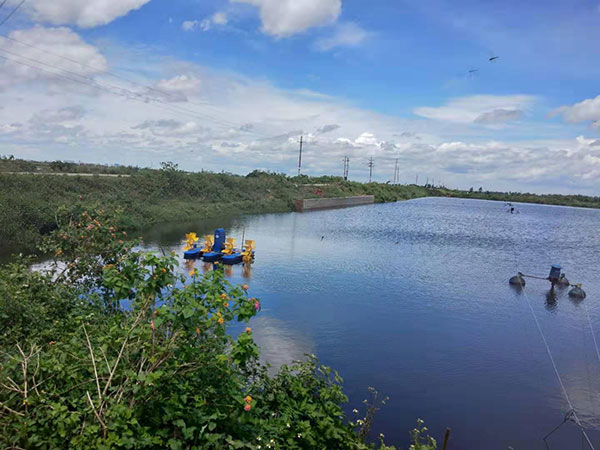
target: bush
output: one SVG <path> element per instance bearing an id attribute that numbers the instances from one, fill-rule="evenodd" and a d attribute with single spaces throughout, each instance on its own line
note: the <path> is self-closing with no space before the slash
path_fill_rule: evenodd
<path id="1" fill-rule="evenodd" d="M 259 351 L 249 327 L 235 338 L 227 329 L 232 322 L 246 322 L 260 311 L 260 300 L 248 296 L 248 287 L 230 285 L 219 268 L 202 276 L 195 270 L 185 275 L 177 274 L 175 257 L 132 251 L 132 243 L 125 242 L 103 212 L 82 212 L 77 220 L 69 220 L 47 238 L 44 247 L 55 255 L 55 263 L 47 273 L 29 271 L 27 259 L 0 268 L 1 327 L 0 414 L 0 439 L 6 448 L 173 448 L 290 448 L 375 449 L 375 444 L 364 443 L 373 414 L 368 414 L 368 424 L 347 421 L 340 405 L 346 401 L 339 374 L 319 364 L 314 357 L 282 368 L 274 377 L 258 362 Z M 378 448 L 389 448 L 381 441 Z"/>

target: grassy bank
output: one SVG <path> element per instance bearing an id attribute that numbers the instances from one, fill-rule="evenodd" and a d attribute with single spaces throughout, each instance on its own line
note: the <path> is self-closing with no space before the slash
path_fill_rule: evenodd
<path id="1" fill-rule="evenodd" d="M 245 176 L 210 172 L 186 173 L 169 163 L 163 164 L 161 169 L 146 169 L 57 162 L 45 163 L 2 158 L 0 162 L 0 252 L 34 250 L 41 236 L 46 235 L 59 225 L 57 217 L 70 213 L 75 216 L 96 206 L 109 211 L 122 209 L 120 227 L 129 231 L 144 229 L 158 223 L 185 221 L 234 213 L 292 212 L 295 200 L 318 197 L 335 197 L 370 194 L 375 196 L 376 202 L 388 202 L 428 196 L 453 197 L 585 207 L 600 208 L 600 197 L 590 197 L 579 195 L 540 195 L 513 192 L 465 191 L 423 186 L 348 182 L 339 177 L 288 177 L 284 175 L 255 171 Z M 55 176 L 62 173 L 77 174 L 95 174 L 98 176 Z M 16 175 L 11 172 L 33 172 L 37 175 Z M 119 177 L 102 177 L 106 174 L 123 175 Z"/>
<path id="2" fill-rule="evenodd" d="M 100 177 L 0 174 L 0 241 L 5 250 L 33 250 L 41 237 L 57 227 L 57 210 L 69 210 L 75 215 L 95 207 L 101 207 L 108 211 L 118 209 L 122 210 L 120 227 L 129 231 L 143 229 L 157 223 L 189 220 L 204 217 L 212 217 L 229 213 L 256 213 L 292 211 L 296 199 L 319 197 L 333 197 L 368 194 L 375 195 L 376 201 L 381 202 L 421 197 L 428 195 L 428 189 L 415 186 L 395 186 L 373 183 L 367 184 L 347 182 L 335 177 L 310 178 L 305 176 L 289 178 L 283 175 L 257 172 L 244 176 L 221 173 L 185 173 L 171 166 L 160 170 L 145 169 L 130 173 L 128 177 L 106 178 Z"/>
<path id="3" fill-rule="evenodd" d="M 464 198 L 468 198 L 509 202 L 516 202 L 566 206 L 592 208 L 600 208 L 600 197 L 596 197 L 580 195 L 536 194 L 516 192 L 467 191 L 444 189 L 431 189 L 431 195 Z"/>

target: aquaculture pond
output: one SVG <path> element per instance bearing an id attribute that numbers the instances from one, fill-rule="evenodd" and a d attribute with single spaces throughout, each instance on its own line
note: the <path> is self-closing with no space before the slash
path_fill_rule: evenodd
<path id="1" fill-rule="evenodd" d="M 262 298 L 263 309 L 252 325 L 266 361 L 274 367 L 312 352 L 342 374 L 349 397 L 348 412 L 360 407 L 370 385 L 391 399 L 377 414 L 373 434 L 384 433 L 388 442 L 407 447 L 409 431 L 420 417 L 440 441 L 446 427 L 452 428 L 449 449 L 546 449 L 542 438 L 561 422 L 569 409 L 536 322 L 537 318 L 572 404 L 593 442 L 600 446 L 600 357 L 597 353 L 591 331 L 600 332 L 600 211 L 517 203 L 514 215 L 500 202 L 436 198 L 425 198 L 411 201 L 315 212 L 247 216 L 156 227 L 143 233 L 147 248 L 180 251 L 185 232 L 209 233 L 217 227 L 226 227 L 229 236 L 256 240 L 256 262 L 250 267 L 235 266 L 229 269 L 231 281 L 249 283 L 251 295 Z M 581 303 L 568 298 L 566 289 L 558 292 L 557 301 L 547 299 L 548 281 L 530 279 L 522 292 L 510 287 L 507 280 L 518 271 L 546 277 L 553 263 L 560 263 L 571 282 L 582 282 L 588 297 Z M 552 449 L 580 448 L 581 432 L 569 421 L 547 440 Z M 210 270 L 200 261 L 188 263 L 181 260 L 181 271 L 193 263 L 201 270 Z"/>

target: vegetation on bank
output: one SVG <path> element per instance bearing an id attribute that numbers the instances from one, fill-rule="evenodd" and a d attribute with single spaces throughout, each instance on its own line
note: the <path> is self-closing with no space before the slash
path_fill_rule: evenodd
<path id="1" fill-rule="evenodd" d="M 471 190 L 467 191 L 436 188 L 430 188 L 431 195 L 462 198 L 467 198 L 487 200 L 541 204 L 590 208 L 600 208 L 600 197 L 587 196 L 583 195 L 540 194 L 536 194 L 516 192 L 502 192 Z"/>
<path id="2" fill-rule="evenodd" d="M 3 448 L 170 449 L 393 449 L 385 445 L 382 434 L 374 444 L 367 440 L 375 411 L 386 401 L 377 401 L 377 393 L 349 419 L 340 406 L 347 401 L 339 374 L 317 362 L 315 357 L 283 367 L 273 376 L 261 364 L 251 328 L 233 327 L 234 322 L 244 323 L 261 311 L 261 301 L 250 296 L 251 287 L 230 285 L 219 268 L 202 275 L 195 269 L 183 274 L 178 271 L 176 258 L 131 250 L 136 247 L 114 223 L 114 216 L 102 210 L 77 214 L 63 212 L 56 215 L 61 227 L 44 239 L 42 251 L 55 255 L 54 263 L 44 272 L 31 271 L 28 259 L 18 259 L 0 268 L 0 442 Z M 421 420 L 410 434 L 414 450 L 431 450 L 437 447 Z"/>
<path id="3" fill-rule="evenodd" d="M 288 212 L 294 210 L 294 201 L 298 199 L 324 196 L 329 197 L 369 194 L 375 195 L 377 201 L 392 201 L 426 196 L 429 190 L 415 186 L 393 186 L 375 183 L 368 184 L 345 182 L 337 177 L 310 178 L 305 176 L 291 178 L 284 175 L 256 171 L 245 176 L 210 172 L 188 173 L 182 171 L 172 164 L 165 163 L 160 170 L 140 169 L 126 177 L 113 178 L 42 175 L 13 175 L 0 172 L 0 247 L 13 251 L 31 251 L 35 249 L 40 237 L 49 233 L 59 225 L 55 212 L 62 209 L 75 214 L 98 206 L 108 211 L 122 210 L 117 226 L 128 231 L 144 229 L 158 223 L 190 220 L 234 213 Z M 0 162 L 0 167 L 16 162 L 4 160 Z"/>
<path id="4" fill-rule="evenodd" d="M 477 190 L 463 191 L 431 186 L 403 185 L 349 182 L 333 176 L 311 177 L 306 176 L 292 177 L 278 174 L 255 171 L 245 176 L 223 173 L 202 172 L 192 173 L 182 171 L 173 163 L 163 163 L 161 169 L 152 169 L 123 166 L 107 166 L 56 161 L 45 163 L 2 157 L 0 161 L 0 252 L 33 251 L 41 237 L 48 234 L 59 225 L 55 212 L 59 210 L 77 213 L 95 207 L 101 207 L 108 211 L 122 210 L 117 226 L 129 231 L 144 229 L 158 223 L 186 221 L 236 213 L 288 212 L 294 210 L 294 200 L 306 198 L 374 194 L 376 202 L 388 202 L 428 196 L 453 197 L 600 208 L 600 198 L 577 195 L 541 195 L 513 192 L 506 193 Z M 49 175 L 61 173 L 93 173 L 99 176 L 64 176 Z M 39 175 L 14 175 L 7 172 L 35 172 Z M 119 177 L 105 178 L 100 174 L 123 175 Z"/>

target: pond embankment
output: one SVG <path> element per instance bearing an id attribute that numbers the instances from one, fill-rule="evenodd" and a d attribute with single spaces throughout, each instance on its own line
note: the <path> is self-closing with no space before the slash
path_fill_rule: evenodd
<path id="1" fill-rule="evenodd" d="M 295 207 L 296 211 L 301 212 L 312 210 L 332 209 L 356 206 L 376 203 L 375 202 L 375 195 L 360 195 L 358 196 L 352 196 L 332 198 L 313 198 L 297 200 L 295 202 Z"/>

